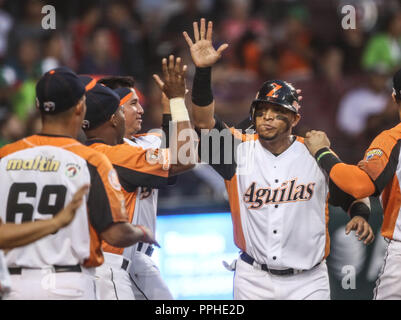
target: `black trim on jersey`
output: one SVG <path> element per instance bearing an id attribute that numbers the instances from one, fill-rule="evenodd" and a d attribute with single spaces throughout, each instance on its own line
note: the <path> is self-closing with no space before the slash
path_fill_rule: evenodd
<path id="1" fill-rule="evenodd" d="M 85 145 L 88 146 L 93 145 L 91 144 L 99 143 L 106 144 L 102 139 L 94 138 L 95 139 L 90 139 L 86 140 Z"/>
<path id="2" fill-rule="evenodd" d="M 170 132 L 170 124 L 172 120 L 172 118 L 171 114 L 163 114 L 162 119 L 162 129 L 164 133 L 164 136 L 161 144 L 162 148 L 169 148 Z"/>
<path id="3" fill-rule="evenodd" d="M 124 189 L 128 192 L 134 192 L 137 187 L 146 187 L 157 188 L 165 186 L 168 184 L 168 178 L 141 172 L 113 164 L 113 166 L 116 170 L 121 184 Z"/>
<path id="4" fill-rule="evenodd" d="M 220 137 L 220 163 L 217 164 L 212 162 L 213 151 L 210 133 L 206 134 L 202 136 L 200 130 L 196 127 L 196 132 L 200 138 L 198 150 L 198 154 L 201 161 L 206 163 L 210 165 L 216 172 L 226 180 L 231 180 L 234 175 L 236 171 L 237 165 L 235 161 L 235 146 L 242 142 L 242 141 L 234 137 L 233 133 L 230 133 L 232 138 L 231 155 L 232 163 L 228 164 L 224 164 L 225 154 L 224 156 L 225 144 L 224 137 Z M 213 129 L 218 129 L 216 130 L 221 131 L 225 129 L 230 130 L 224 124 L 221 120 L 215 117 L 215 125 Z M 206 146 L 201 144 L 207 142 Z M 209 150 L 206 149 L 209 144 Z"/>
<path id="5" fill-rule="evenodd" d="M 98 172 L 96 167 L 87 162 L 88 167 L 91 179 L 91 184 L 87 202 L 89 214 L 89 218 L 92 225 L 97 232 L 100 233 L 107 229 L 110 225 L 114 223 L 112 216 L 112 212 L 106 191 L 102 180 Z"/>
<path id="6" fill-rule="evenodd" d="M 356 200 L 354 197 L 343 191 L 330 179 L 329 180 L 329 194 L 330 194 L 328 202 L 332 205 L 337 207 L 341 207 L 345 212 L 348 212 L 348 210 L 352 203 Z"/>
<path id="7" fill-rule="evenodd" d="M 169 148 L 170 146 L 170 125 L 172 122 L 172 118 L 171 114 L 163 114 L 162 123 L 162 129 L 164 133 L 164 136 L 161 143 L 161 147 L 164 148 Z M 177 175 L 175 176 L 170 176 L 168 179 L 168 185 L 175 185 L 177 181 L 178 177 Z"/>
<path id="8" fill-rule="evenodd" d="M 374 195 L 376 196 L 380 195 L 383 190 L 392 178 L 393 178 L 397 168 L 400 154 L 400 148 L 401 140 L 398 140 L 396 144 L 392 150 L 387 164 L 385 168 L 384 168 L 382 172 L 374 182 L 376 189 L 376 191 Z"/>
<path id="9" fill-rule="evenodd" d="M 76 140 L 76 139 L 71 136 L 65 135 L 48 134 L 43 133 L 39 133 L 34 135 L 49 137 L 67 138 L 70 138 Z"/>

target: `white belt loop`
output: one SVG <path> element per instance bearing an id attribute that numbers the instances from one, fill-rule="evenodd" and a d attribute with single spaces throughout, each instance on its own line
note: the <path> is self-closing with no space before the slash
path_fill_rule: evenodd
<path id="1" fill-rule="evenodd" d="M 121 255 L 111 253 L 107 252 L 103 252 L 105 265 L 106 264 L 107 264 L 114 267 L 118 269 L 122 269 L 124 265 L 124 260 L 128 261 L 128 263 L 125 269 L 127 271 L 128 271 L 131 263 L 130 259 L 127 258 Z"/>

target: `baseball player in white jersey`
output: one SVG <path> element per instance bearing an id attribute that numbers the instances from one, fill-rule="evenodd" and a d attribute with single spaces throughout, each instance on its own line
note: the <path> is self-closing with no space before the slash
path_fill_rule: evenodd
<path id="1" fill-rule="evenodd" d="M 142 117 L 144 112 L 134 87 L 135 83 L 133 78 L 129 77 L 108 77 L 97 81 L 110 88 L 117 89 L 124 107 L 124 112 L 126 120 L 126 128 L 124 140 L 126 143 L 144 150 L 149 149 L 157 149 L 163 146 L 169 147 L 169 126 L 171 119 L 169 99 L 162 92 L 163 117 L 162 122 L 162 126 L 166 142 L 162 144 L 162 138 L 158 133 L 137 134 L 141 129 Z M 140 243 L 124 250 L 124 256 L 132 261 L 129 270 L 130 276 L 133 283 L 134 294 L 137 300 L 171 300 L 173 297 L 165 282 L 161 277 L 159 269 L 151 258 L 154 248 L 147 244 Z M 157 203 L 158 197 L 158 188 L 154 188 L 142 186 L 136 189 L 135 207 L 132 223 L 137 224 L 146 225 L 155 235 L 156 229 Z M 169 177 L 169 184 L 174 184 L 176 176 Z M 126 87 L 127 91 L 120 90 Z"/>
<path id="2" fill-rule="evenodd" d="M 6 255 L 7 265 L 12 279 L 12 291 L 4 298 L 9 299 L 95 299 L 94 268 L 104 262 L 100 244 L 102 239 L 116 246 L 129 246 L 139 241 L 154 243 L 153 235 L 145 228 L 139 228 L 127 223 L 127 218 L 124 199 L 116 172 L 105 156 L 79 143 L 76 139 L 86 111 L 85 96 L 86 87 L 70 69 L 62 67 L 52 70 L 43 75 L 36 87 L 37 105 L 41 112 L 43 125 L 41 134 L 25 138 L 0 149 L 0 170 L 2 177 L 2 188 L 0 194 L 0 199 L 5 205 L 0 212 L 0 218 L 7 223 L 20 223 L 49 219 L 60 211 L 82 185 L 90 185 L 89 194 L 84 197 L 86 204 L 78 209 L 74 219 L 67 227 L 30 244 L 10 250 Z"/>
<path id="3" fill-rule="evenodd" d="M 240 256 L 232 267 L 235 271 L 234 282 L 234 299 L 330 299 L 329 279 L 325 260 L 329 253 L 330 245 L 328 230 L 328 222 L 329 186 L 327 177 L 314 160 L 303 143 L 303 139 L 291 134 L 292 128 L 300 121 L 298 92 L 289 84 L 279 80 L 265 82 L 252 103 L 250 114 L 256 133 L 247 135 L 230 128 L 214 116 L 214 103 L 211 87 L 211 66 L 216 62 L 227 45 L 223 44 L 216 52 L 212 45 L 212 25 L 210 21 L 207 29 L 203 18 L 199 31 L 197 22 L 194 23 L 195 44 L 184 31 L 184 36 L 190 48 L 192 58 L 196 66 L 192 95 L 194 124 L 200 135 L 200 144 L 199 153 L 202 161 L 206 161 L 224 178 L 229 197 L 234 233 L 234 241 L 241 251 Z M 362 202 L 345 201 L 344 206 L 353 218 L 347 226 L 346 231 L 355 230 L 360 233 L 360 240 L 370 243 L 373 239 L 373 233 L 366 219 L 370 211 L 368 206 Z"/>
<path id="4" fill-rule="evenodd" d="M 383 208 L 383 220 L 381 233 L 388 244 L 382 268 L 379 274 L 374 291 L 374 299 L 381 300 L 401 300 L 401 274 L 400 270 L 401 260 L 401 208 L 401 194 L 400 190 L 401 172 L 401 156 L 400 152 L 401 138 L 401 123 L 393 127 L 380 133 L 373 141 L 365 153 L 364 157 L 357 166 L 344 164 L 330 149 L 330 142 L 324 132 L 312 131 L 306 134 L 305 143 L 319 164 L 325 171 L 331 181 L 339 190 L 333 197 L 340 198 L 336 201 L 340 201 L 345 196 L 355 198 L 375 195 L 379 195 Z M 400 117 L 401 117 L 401 69 L 393 76 L 393 98 L 397 105 Z"/>
<path id="5" fill-rule="evenodd" d="M 24 246 L 40 239 L 48 235 L 56 232 L 70 223 L 73 219 L 77 210 L 82 204 L 84 195 L 88 192 L 88 186 L 83 186 L 75 193 L 71 202 L 51 219 L 28 222 L 23 224 L 3 223 L 0 218 L 0 298 L 11 291 L 11 281 L 3 250 L 6 252 L 14 248 Z"/>
<path id="6" fill-rule="evenodd" d="M 168 148 L 161 146 L 161 139 L 153 135 L 140 135 L 132 137 L 133 127 L 139 130 L 138 113 L 133 111 L 133 106 L 141 108 L 136 95 L 132 88 L 121 87 L 114 90 L 119 96 L 117 103 L 108 102 L 101 108 L 96 108 L 95 104 L 88 102 L 88 111 L 86 117 L 89 127 L 85 129 L 88 139 L 86 144 L 103 153 L 108 157 L 114 166 L 119 176 L 126 202 L 129 219 L 132 224 L 145 223 L 150 230 L 155 230 L 157 202 L 157 188 L 168 185 L 172 176 L 190 169 L 194 166 L 195 160 L 187 162 L 179 158 L 177 163 L 171 162 L 185 141 L 177 140 L 180 132 L 191 128 L 187 111 L 184 103 L 185 85 L 184 77 L 186 66 L 180 67 L 181 59 L 170 56 L 167 69 L 167 59 L 163 59 L 163 72 L 167 82 L 161 86 L 169 98 L 171 106 L 171 119 L 176 122 L 177 134 L 171 136 L 172 146 Z M 128 281 L 122 279 L 118 282 L 113 279 L 116 295 L 104 293 L 103 284 L 110 283 L 108 273 L 117 274 L 116 265 L 109 263 L 111 256 L 114 260 L 120 257 L 132 262 L 127 268 L 130 273 L 135 297 L 139 299 L 171 299 L 172 297 L 167 287 L 162 280 L 158 269 L 150 257 L 154 248 L 145 243 L 140 242 L 136 246 L 122 250 L 107 245 L 103 246 L 105 253 L 105 265 L 101 267 L 95 272 L 99 279 L 99 294 L 102 299 L 129 299 L 128 295 L 123 295 L 121 288 L 126 288 L 128 292 Z M 128 122 L 124 131 L 124 125 L 127 120 L 123 121 L 118 114 L 122 109 L 125 114 L 131 115 L 134 121 Z M 148 160 L 147 155 L 157 155 L 166 161 L 158 161 L 153 164 Z M 109 108 L 108 116 L 98 121 L 98 114 L 103 110 L 104 115 Z M 131 133 L 129 141 L 122 140 L 126 131 Z M 98 91 L 112 90 L 98 84 Z M 95 98 L 96 104 L 100 103 L 102 99 Z M 196 153 L 192 143 L 192 156 Z M 179 106 L 174 103 L 178 98 Z M 107 273 L 102 271 L 108 266 Z M 123 275 L 120 267 L 118 272 Z M 156 77 L 160 85 L 161 80 Z M 125 279 L 130 277 L 126 274 Z M 107 95 L 105 91 L 103 98 Z"/>

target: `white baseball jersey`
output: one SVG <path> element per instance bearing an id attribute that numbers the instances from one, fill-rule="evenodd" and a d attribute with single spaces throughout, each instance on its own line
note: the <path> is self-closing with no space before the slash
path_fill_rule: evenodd
<path id="1" fill-rule="evenodd" d="M 234 239 L 237 246 L 255 259 L 258 263 L 265 264 L 272 269 L 310 269 L 323 260 L 329 253 L 328 216 L 328 179 L 304 145 L 302 138 L 296 138 L 289 148 L 282 153 L 276 156 L 262 146 L 256 135 L 247 140 L 237 136 L 238 147 L 233 149 L 232 154 L 225 154 L 233 157 L 232 163 L 222 164 L 209 164 L 224 178 L 228 193 L 234 230 Z M 225 128 L 224 124 L 217 119 L 215 128 L 220 131 Z M 227 160 L 223 158 L 227 144 L 220 148 L 221 152 L 220 161 Z M 202 153 L 206 149 L 202 146 Z"/>
<path id="2" fill-rule="evenodd" d="M 138 187 L 134 214 L 132 223 L 147 226 L 155 235 L 156 229 L 157 200 L 158 198 L 158 189 L 153 188 L 149 187 Z M 160 148 L 161 144 L 161 140 L 159 136 L 151 134 L 147 134 L 145 135 L 136 135 L 134 140 L 124 139 L 124 140 L 131 145 L 145 149 L 156 149 Z"/>
<path id="3" fill-rule="evenodd" d="M 140 253 L 137 249 L 139 244 L 133 246 L 124 250 L 124 256 L 128 258 L 133 262 L 130 266 L 129 271 L 133 285 L 134 292 L 136 300 L 169 300 L 174 298 L 161 276 L 158 268 L 150 257 L 145 254 L 148 244 L 143 244 Z M 158 189 L 147 187 L 138 187 L 132 224 L 138 224 L 146 226 L 155 234 L 156 230 L 157 209 Z M 146 134 L 142 135 L 135 135 L 133 140 L 125 139 L 125 141 L 131 145 L 145 149 L 158 149 L 161 145 L 161 139 L 158 135 L 152 134 Z"/>
<path id="4" fill-rule="evenodd" d="M 0 211 L 0 219 L 8 223 L 20 223 L 48 219 L 59 212 L 72 198 L 74 193 L 84 184 L 90 184 L 90 192 L 84 197 L 86 205 L 82 205 L 77 211 L 72 223 L 56 232 L 28 245 L 10 250 L 6 256 L 8 267 L 44 268 L 50 265 L 72 265 L 81 264 L 88 268 L 100 265 L 103 261 L 99 234 L 111 224 L 117 222 L 126 222 L 125 204 L 116 172 L 105 156 L 88 148 L 71 138 L 39 135 L 35 135 L 6 146 L 0 149 L 0 170 L 2 182 L 2 187 L 0 191 L 0 201 L 2 205 Z"/>

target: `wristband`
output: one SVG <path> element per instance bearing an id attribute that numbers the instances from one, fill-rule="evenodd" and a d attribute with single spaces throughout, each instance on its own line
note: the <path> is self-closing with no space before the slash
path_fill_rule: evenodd
<path id="1" fill-rule="evenodd" d="M 317 161 L 318 163 L 320 159 L 324 156 L 328 154 L 332 154 L 331 153 L 330 151 L 326 151 L 322 153 L 317 157 Z"/>
<path id="2" fill-rule="evenodd" d="M 364 203 L 360 202 L 357 202 L 353 204 L 349 210 L 349 215 L 351 219 L 355 217 L 355 216 L 359 216 L 363 218 L 367 221 L 369 220 L 370 212 L 370 210 L 368 206 Z"/>
<path id="3" fill-rule="evenodd" d="M 182 121 L 190 121 L 189 115 L 186 107 L 185 104 L 184 98 L 178 97 L 179 98 L 174 98 L 170 99 L 170 103 L 171 115 L 173 121 L 181 122 Z"/>
<path id="4" fill-rule="evenodd" d="M 192 102 L 196 105 L 200 107 L 205 107 L 209 105 L 213 102 L 213 96 L 211 86 L 211 67 L 200 68 L 198 66 L 195 71 L 195 74 L 193 82 L 192 95 Z"/>

